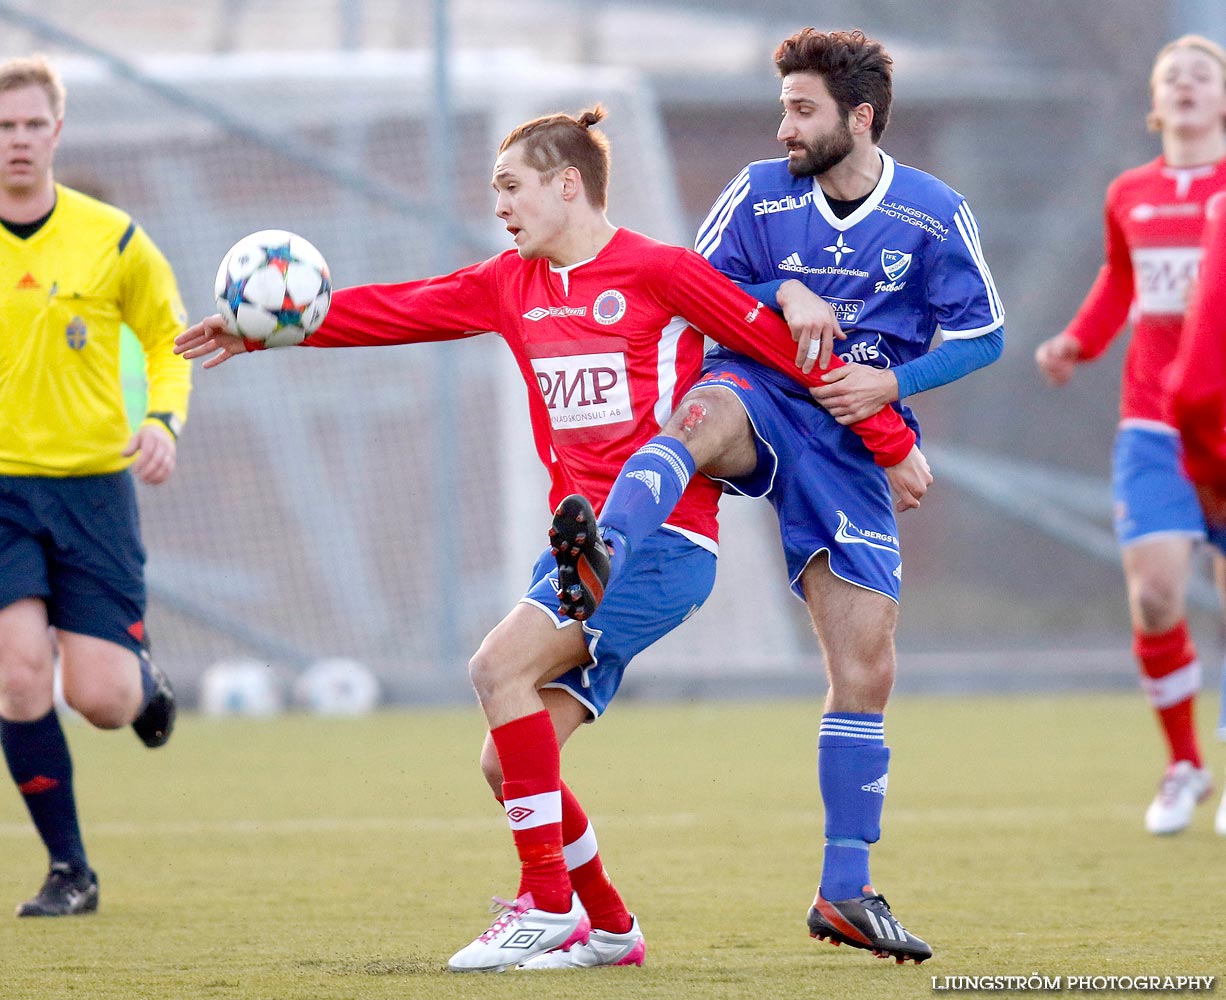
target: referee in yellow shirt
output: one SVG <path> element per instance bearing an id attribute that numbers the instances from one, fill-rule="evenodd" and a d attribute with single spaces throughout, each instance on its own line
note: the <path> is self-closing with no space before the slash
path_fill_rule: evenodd
<path id="1" fill-rule="evenodd" d="M 166 677 L 149 659 L 145 627 L 144 560 L 133 476 L 150 485 L 165 482 L 175 469 L 177 433 L 186 417 L 191 365 L 172 353 L 172 341 L 185 325 L 185 314 L 171 269 L 149 237 L 122 211 L 54 182 L 53 159 L 63 125 L 65 90 L 54 68 L 38 56 L 0 63 L 0 742 L 8 767 L 49 854 L 49 872 L 38 894 L 17 907 L 17 916 L 60 916 L 96 910 L 99 882 L 87 858 L 77 819 L 69 751 L 53 705 L 54 660 L 57 646 L 66 701 L 100 729 L 131 725 L 147 747 L 161 746 L 170 736 L 175 714 L 174 696 Z M 125 411 L 120 368 L 121 326 L 126 322 L 144 345 L 148 382 L 147 414 L 133 435 Z"/>

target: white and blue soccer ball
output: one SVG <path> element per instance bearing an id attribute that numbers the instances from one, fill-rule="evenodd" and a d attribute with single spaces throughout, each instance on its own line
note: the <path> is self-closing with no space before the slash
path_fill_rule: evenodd
<path id="1" fill-rule="evenodd" d="M 216 277 L 215 292 L 217 306 L 230 332 L 275 347 L 299 344 L 322 324 L 329 309 L 332 289 L 329 268 L 322 254 L 305 238 L 284 230 L 263 230 L 247 236 L 237 242 L 223 258 Z"/>
<path id="2" fill-rule="evenodd" d="M 381 697 L 380 683 L 369 668 L 356 660 L 345 658 L 330 658 L 315 662 L 296 679 L 293 686 L 294 701 L 301 707 L 315 714 L 339 716 L 358 716 L 367 714 L 377 706 Z"/>

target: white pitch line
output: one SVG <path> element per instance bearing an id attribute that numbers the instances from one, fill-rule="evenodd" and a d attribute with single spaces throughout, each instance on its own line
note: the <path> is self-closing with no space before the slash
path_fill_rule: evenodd
<path id="1" fill-rule="evenodd" d="M 505 822 L 495 814 L 487 817 L 468 816 L 451 818 L 306 817 L 271 820 L 248 819 L 136 823 L 132 822 L 101 822 L 89 824 L 90 837 L 206 836 L 211 835 L 254 837 L 297 835 L 356 834 L 376 832 L 471 833 L 505 830 Z M 1130 818 L 1136 809 L 1129 803 L 1106 807 L 966 807 L 954 809 L 888 809 L 886 813 L 889 822 L 962 827 L 972 823 L 981 826 L 1013 828 L 1041 817 L 1060 823 Z M 709 818 L 693 811 L 629 816 L 592 817 L 597 828 L 690 828 L 709 824 Z M 820 825 L 820 811 L 756 812 L 752 820 L 756 826 L 794 827 L 807 828 Z M 24 839 L 34 835 L 29 823 L 0 823 L 0 839 Z"/>
<path id="2" fill-rule="evenodd" d="M 451 818 L 303 817 L 294 819 L 189 821 L 139 823 L 131 822 L 99 822 L 90 824 L 88 830 L 92 837 L 239 835 L 243 836 L 387 832 L 480 832 L 506 829 L 506 823 L 496 813 L 488 817 L 463 817 Z M 643 826 L 692 827 L 705 821 L 697 814 L 689 812 L 636 817 L 634 825 Z M 32 835 L 32 827 L 27 823 L 0 823 L 0 838 L 23 838 Z M 619 820 L 595 820 L 600 825 L 617 826 Z"/>

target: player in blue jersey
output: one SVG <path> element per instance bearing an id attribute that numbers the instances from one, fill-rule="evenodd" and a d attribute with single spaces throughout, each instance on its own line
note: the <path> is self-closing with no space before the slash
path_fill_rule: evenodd
<path id="1" fill-rule="evenodd" d="M 769 498 L 776 510 L 793 591 L 806 602 L 825 658 L 829 687 L 818 742 L 826 841 L 819 891 L 807 919 L 812 936 L 867 949 L 880 956 L 923 961 L 932 954 L 928 945 L 902 928 L 869 877 L 869 846 L 878 840 L 889 764 L 882 719 L 895 674 L 894 640 L 901 576 L 895 512 L 919 505 L 917 495 L 891 495 L 887 478 L 846 425 L 891 404 L 916 423 L 902 399 L 960 377 L 997 359 L 1003 347 L 1003 310 L 984 257 L 976 223 L 964 199 L 935 177 L 896 162 L 877 146 L 887 122 L 892 94 L 890 58 L 880 44 L 858 32 L 821 33 L 810 27 L 783 41 L 774 56 L 782 81 L 782 120 L 777 133 L 788 157 L 750 164 L 725 188 L 700 229 L 696 246 L 716 267 L 783 314 L 798 341 L 798 357 L 828 359 L 835 340 L 846 366 L 823 377 L 827 384 L 810 392 L 738 354 L 718 348 L 707 354 L 704 376 L 656 437 L 628 460 L 599 516 L 600 537 L 589 529 L 595 515 L 581 498 L 568 498 L 556 513 L 553 534 L 565 612 L 580 618 L 592 613 L 597 592 L 584 581 L 604 578 L 611 589 L 642 538 L 665 518 L 679 491 L 696 469 L 724 482 L 728 492 Z M 939 328 L 944 342 L 931 347 Z"/>

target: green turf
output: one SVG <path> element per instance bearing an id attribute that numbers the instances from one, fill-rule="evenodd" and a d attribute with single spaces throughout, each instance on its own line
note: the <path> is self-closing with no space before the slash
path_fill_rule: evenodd
<path id="1" fill-rule="evenodd" d="M 606 863 L 648 933 L 647 967 L 533 975 L 532 998 L 881 998 L 934 996 L 933 975 L 1221 975 L 1225 970 L 1226 840 L 1212 833 L 1213 801 L 1184 836 L 1160 840 L 1142 833 L 1140 818 L 1157 776 L 1160 748 L 1152 722 L 1136 695 L 956 700 L 898 699 L 889 712 L 886 738 L 894 749 L 883 841 L 874 852 L 874 878 L 903 922 L 934 945 L 937 957 L 920 968 L 809 940 L 802 921 L 818 875 L 821 837 L 815 773 L 816 704 L 618 705 L 606 720 L 577 734 L 564 771 L 596 822 Z M 526 974 L 455 976 L 442 971 L 449 955 L 487 926 L 489 896 L 514 894 L 515 869 L 509 834 L 474 765 L 483 727 L 476 710 L 385 713 L 360 721 L 289 717 L 275 722 L 186 718 L 166 750 L 145 751 L 130 733 L 106 734 L 70 724 L 87 845 L 101 877 L 102 909 L 91 917 L 22 922 L 0 915 L 0 997 L 11 998 L 430 998 L 523 998 Z M 6 909 L 36 889 L 46 863 L 14 790 L 0 793 L 0 906 Z M 1217 774 L 1226 753 L 1206 740 Z"/>

